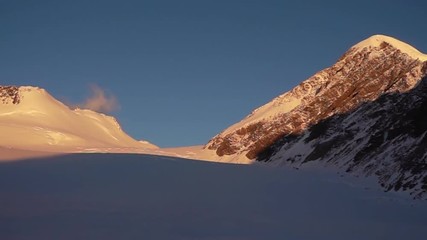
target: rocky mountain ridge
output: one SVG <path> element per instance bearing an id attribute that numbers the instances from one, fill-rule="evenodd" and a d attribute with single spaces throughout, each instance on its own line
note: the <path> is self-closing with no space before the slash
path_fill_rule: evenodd
<path id="1" fill-rule="evenodd" d="M 388 191 L 407 191 L 417 198 L 425 198 L 427 190 L 427 56 L 408 45 L 390 37 L 376 35 L 352 47 L 332 66 L 317 73 L 293 89 L 254 111 L 240 122 L 230 127 L 213 138 L 204 148 L 214 151 L 219 157 L 232 159 L 244 157 L 258 161 L 268 162 L 273 165 L 288 165 L 298 168 L 308 163 L 325 165 L 358 175 L 373 176 Z"/>
<path id="2" fill-rule="evenodd" d="M 426 63 L 422 54 L 416 59 L 413 50 L 409 52 L 396 46 L 407 45 L 395 39 L 380 35 L 376 35 L 353 47 L 340 58 L 337 63 L 330 67 L 317 73 L 288 92 L 281 95 L 265 105 L 257 109 L 244 119 L 211 139 L 205 148 L 215 151 L 218 156 L 230 157 L 243 155 L 250 159 L 256 159 L 259 154 L 282 137 L 291 134 L 300 134 L 309 127 L 328 117 L 355 109 L 365 102 L 374 101 L 384 93 L 403 93 L 413 88 L 427 73 Z M 373 45 L 372 42 L 379 42 Z M 366 42 L 371 44 L 362 44 Z"/>

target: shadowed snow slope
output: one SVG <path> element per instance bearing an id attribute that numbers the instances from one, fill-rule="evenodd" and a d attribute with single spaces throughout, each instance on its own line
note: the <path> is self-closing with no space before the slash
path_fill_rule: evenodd
<path id="1" fill-rule="evenodd" d="M 133 139 L 122 131 L 117 121 L 112 117 L 89 110 L 79 109 L 72 110 L 60 102 L 55 99 L 43 89 L 32 87 L 18 87 L 8 86 L 6 87 L 0 87 L 0 130 L 1 134 L 0 143 L 2 147 L 42 151 L 87 151 L 95 149 L 103 149 L 106 151 L 119 151 L 124 148 L 128 151 L 132 149 L 157 148 L 154 145 L 147 142 L 139 142 Z"/>
<path id="2" fill-rule="evenodd" d="M 41 240 L 50 239 L 72 240 L 79 239 L 213 239 L 217 240 L 226 239 L 288 239 L 345 240 L 374 239 L 424 239 L 427 234 L 427 205 L 425 201 L 413 200 L 404 195 L 382 192 L 365 179 L 350 178 L 314 169 L 297 170 L 284 168 L 279 169 L 260 165 L 239 165 L 203 162 L 137 154 L 75 154 L 48 158 L 0 163 L 0 239 L 16 240 L 21 239 Z"/>

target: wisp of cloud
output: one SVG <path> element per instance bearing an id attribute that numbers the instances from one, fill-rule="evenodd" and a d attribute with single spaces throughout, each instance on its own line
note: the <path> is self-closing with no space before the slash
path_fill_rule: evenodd
<path id="1" fill-rule="evenodd" d="M 91 84 L 90 87 L 91 91 L 91 95 L 87 98 L 83 104 L 79 104 L 78 107 L 92 110 L 98 112 L 108 113 L 118 109 L 119 105 L 117 100 L 115 96 L 110 94 L 107 94 L 102 88 L 95 84 Z"/>

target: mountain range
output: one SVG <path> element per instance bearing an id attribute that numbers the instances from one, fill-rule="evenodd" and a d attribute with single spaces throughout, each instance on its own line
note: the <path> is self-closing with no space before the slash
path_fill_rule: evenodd
<path id="1" fill-rule="evenodd" d="M 256 109 L 241 121 L 229 127 L 211 139 L 205 146 L 176 149 L 159 149 L 154 145 L 146 141 L 136 141 L 123 132 L 115 119 L 106 115 L 83 109 L 72 109 L 55 99 L 44 90 L 36 87 L 24 87 L 6 86 L 0 87 L 0 131 L 3 135 L 0 141 L 0 146 L 9 149 L 55 152 L 117 152 L 148 153 L 217 161 L 242 163 L 265 162 L 275 166 L 289 165 L 297 168 L 317 164 L 349 172 L 355 175 L 372 176 L 387 190 L 407 191 L 417 197 L 422 197 L 427 191 L 427 114 L 427 55 L 421 53 L 413 47 L 394 38 L 382 35 L 375 35 L 350 48 L 334 65 L 319 72 L 302 82 L 298 86 Z"/>

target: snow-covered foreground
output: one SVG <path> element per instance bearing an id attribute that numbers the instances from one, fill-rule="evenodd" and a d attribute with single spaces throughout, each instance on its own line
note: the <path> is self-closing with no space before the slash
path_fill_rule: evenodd
<path id="1" fill-rule="evenodd" d="M 258 165 L 238 165 L 186 160 L 174 158 L 135 154 L 74 154 L 0 163 L 0 239 L 63 239 L 258 239 L 424 239 L 427 234 L 427 202 L 418 200 L 411 200 L 408 196 L 394 193 L 385 193 L 360 179 L 351 179 L 335 173 L 328 173 L 315 170 L 300 170 L 270 167 Z"/>

